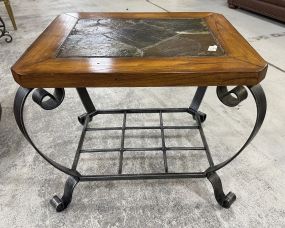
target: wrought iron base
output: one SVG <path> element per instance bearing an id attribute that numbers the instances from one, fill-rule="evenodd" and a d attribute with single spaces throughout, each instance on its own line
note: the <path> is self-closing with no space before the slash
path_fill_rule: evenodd
<path id="1" fill-rule="evenodd" d="M 225 208 L 229 208 L 236 199 L 236 195 L 230 192 L 225 196 L 221 181 L 216 171 L 224 167 L 237 157 L 255 136 L 263 123 L 266 111 L 266 99 L 260 84 L 252 87 L 248 87 L 256 102 L 257 110 L 257 116 L 255 125 L 248 139 L 238 152 L 230 158 L 219 164 L 215 164 L 212 158 L 202 126 L 202 122 L 206 120 L 206 115 L 198 110 L 206 91 L 206 87 L 199 87 L 189 108 L 167 108 L 145 109 L 128 109 L 96 110 L 86 89 L 81 87 L 77 89 L 79 96 L 86 111 L 86 113 L 78 117 L 79 121 L 83 126 L 81 135 L 71 168 L 65 167 L 53 161 L 38 149 L 29 136 L 26 131 L 23 119 L 23 110 L 25 101 L 27 97 L 33 90 L 20 87 L 16 95 L 14 106 L 15 117 L 18 125 L 23 134 L 38 153 L 47 161 L 56 168 L 70 176 L 66 182 L 62 199 L 55 195 L 50 202 L 58 212 L 63 210 L 71 203 L 73 191 L 79 181 L 101 181 L 153 179 L 195 178 L 207 178 L 213 186 L 215 198 L 220 205 Z M 119 152 L 119 160 L 118 173 L 111 175 L 82 175 L 77 170 L 77 165 L 80 159 L 81 153 L 103 153 L 108 153 Z M 168 171 L 167 151 L 180 150 L 186 151 L 197 150 L 204 151 L 209 164 L 209 168 L 202 172 L 175 173 Z M 161 151 L 162 155 L 162 161 L 164 165 L 164 170 L 159 173 L 140 173 L 132 174 L 124 173 L 123 163 L 125 151 L 133 152 L 138 151 Z M 180 129 L 199 130 L 203 145 L 194 147 L 166 147 L 164 131 L 167 129 Z M 156 129 L 161 131 L 161 146 L 144 148 L 139 147 L 131 148 L 125 146 L 125 132 L 140 129 Z M 121 147 L 108 149 L 104 148 L 83 148 L 86 132 L 91 131 L 111 131 L 121 131 Z M 36 89 L 33 94 L 33 101 L 46 110 L 50 110 L 59 106 L 64 98 L 64 89 L 57 88 L 52 95 L 44 89 Z M 226 105 L 231 107 L 235 106 L 247 98 L 247 91 L 243 86 L 239 86 L 230 91 L 223 87 L 218 87 L 217 92 L 218 98 Z M 156 113 L 159 117 L 159 123 L 154 126 L 127 126 L 127 116 L 135 113 Z M 195 119 L 195 124 L 184 126 L 168 126 L 164 124 L 163 117 L 165 113 L 187 113 Z M 113 127 L 90 127 L 89 124 L 97 115 L 111 115 L 122 115 L 123 121 L 121 126 Z"/>
<path id="2" fill-rule="evenodd" d="M 4 22 L 0 16 L 0 38 L 5 37 L 5 40 L 7 43 L 11 43 L 12 41 L 12 37 L 6 29 L 6 27 Z"/>

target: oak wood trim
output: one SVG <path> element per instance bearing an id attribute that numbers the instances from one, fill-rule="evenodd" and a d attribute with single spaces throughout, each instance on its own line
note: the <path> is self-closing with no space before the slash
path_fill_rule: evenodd
<path id="1" fill-rule="evenodd" d="M 79 12 L 77 13 L 66 13 L 66 15 L 69 15 L 79 19 L 100 18 L 114 18 L 135 19 L 145 19 L 149 18 L 156 19 L 168 19 L 179 18 L 179 19 L 186 18 L 184 19 L 191 18 L 204 18 L 213 14 L 212 12 L 129 12 L 125 13 L 117 12 Z"/>

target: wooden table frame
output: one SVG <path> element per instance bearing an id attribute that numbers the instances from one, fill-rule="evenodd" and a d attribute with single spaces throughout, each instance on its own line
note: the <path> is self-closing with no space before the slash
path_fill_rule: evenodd
<path id="1" fill-rule="evenodd" d="M 79 87 L 129 87 L 182 86 L 206 86 L 253 85 L 257 84 L 264 79 L 268 65 L 248 43 L 222 15 L 211 13 L 100 13 L 78 13 L 76 14 L 65 14 L 57 17 L 35 42 L 30 47 L 12 68 L 12 72 L 15 79 L 19 84 L 27 88 L 36 88 L 41 87 L 48 88 Z M 226 56 L 199 58 L 195 57 L 161 58 L 57 58 L 58 49 L 62 44 L 79 19 L 87 19 L 89 18 L 130 18 L 134 19 L 155 18 L 204 18 L 214 35 L 226 52 Z"/>
<path id="2" fill-rule="evenodd" d="M 212 184 L 217 202 L 224 208 L 229 208 L 237 197 L 231 192 L 224 194 L 221 181 L 216 172 L 227 165 L 240 154 L 256 135 L 262 125 L 266 112 L 266 100 L 264 92 L 259 83 L 265 76 L 267 67 L 266 63 L 230 24 L 222 15 L 211 13 L 79 13 L 61 15 L 53 22 L 24 54 L 12 68 L 14 78 L 21 86 L 16 95 L 14 105 L 14 112 L 17 123 L 24 136 L 34 148 L 46 161 L 59 170 L 69 175 L 65 187 L 63 197 L 54 196 L 50 203 L 59 211 L 64 210 L 71 202 L 73 191 L 79 181 L 125 180 L 182 178 L 207 178 Z M 58 50 L 79 18 L 102 18 L 100 17 L 126 18 L 205 18 L 212 31 L 226 52 L 226 56 L 218 57 L 207 57 L 203 58 L 195 57 L 163 58 L 71 58 L 56 58 Z M 64 91 L 65 87 L 75 87 L 85 109 L 85 113 L 77 118 L 82 125 L 83 129 L 71 168 L 65 167 L 52 160 L 39 150 L 31 139 L 26 130 L 23 117 L 23 111 L 26 99 L 31 92 L 33 101 L 46 111 L 57 108 L 63 100 L 65 95 Z M 217 95 L 221 102 L 229 107 L 233 107 L 239 104 L 248 97 L 248 89 L 255 99 L 257 110 L 256 123 L 248 139 L 238 152 L 220 164 L 215 164 L 213 160 L 203 131 L 202 124 L 206 119 L 206 114 L 198 111 L 208 86 L 217 86 Z M 97 110 L 90 97 L 85 87 L 94 87 L 181 86 L 199 86 L 189 108 L 128 109 Z M 158 173 L 150 173 L 126 174 L 122 173 L 123 155 L 125 151 L 135 151 L 161 150 L 163 154 L 164 172 Z M 110 175 L 82 175 L 77 170 L 77 166 L 81 153 L 111 152 L 120 151 L 118 174 Z M 167 150 L 205 150 L 209 164 L 209 168 L 202 172 L 184 173 L 168 173 L 167 158 Z M 92 130 L 118 130 L 122 132 L 121 147 L 112 149 L 97 149 L 87 151 L 82 148 L 86 132 Z M 162 146 L 157 148 L 126 148 L 124 145 L 125 131 L 133 129 L 161 129 Z M 165 146 L 164 129 L 198 129 L 203 143 L 203 147 L 190 147 L 186 148 L 178 147 L 173 148 Z M 126 116 L 131 113 L 157 113 L 160 117 L 160 126 L 134 127 L 126 127 Z M 87 125 L 98 115 L 119 114 L 124 115 L 123 126 L 110 128 L 91 128 Z M 197 123 L 193 126 L 164 126 L 162 114 L 170 112 L 187 113 L 194 118 Z M 42 88 L 55 88 L 53 95 Z M 227 86 L 235 85 L 234 89 L 228 91 Z"/>

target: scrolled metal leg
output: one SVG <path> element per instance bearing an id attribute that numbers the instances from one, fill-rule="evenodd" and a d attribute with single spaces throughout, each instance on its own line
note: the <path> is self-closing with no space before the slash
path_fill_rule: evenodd
<path id="1" fill-rule="evenodd" d="M 207 89 L 207 87 L 198 87 L 195 94 L 193 99 L 189 108 L 193 111 L 194 115 L 193 116 L 194 120 L 197 113 L 200 117 L 201 122 L 204 122 L 206 119 L 206 114 L 202 112 L 198 111 L 199 108 L 201 104 Z"/>
<path id="2" fill-rule="evenodd" d="M 266 97 L 262 88 L 258 83 L 257 85 L 251 86 L 248 87 L 251 93 L 254 98 L 256 104 L 257 112 L 256 121 L 253 129 L 250 135 L 243 146 L 242 146 L 239 151 L 230 158 L 221 163 L 214 166 L 206 170 L 206 173 L 211 173 L 216 171 L 224 167 L 236 158 L 247 146 L 253 139 L 256 135 L 260 129 L 265 118 L 267 106 Z M 240 88 L 241 91 L 237 91 L 237 96 L 235 99 L 242 101 L 245 96 L 244 88 Z M 225 103 L 224 99 L 224 104 L 229 106 L 232 107 L 234 103 L 228 103 L 228 99 Z M 236 102 L 236 105 L 240 103 Z M 238 96 L 242 96 L 243 97 L 238 97 Z"/>
<path id="3" fill-rule="evenodd" d="M 216 173 L 216 171 L 224 167 L 232 161 L 245 149 L 247 145 L 251 142 L 258 132 L 264 120 L 266 113 L 266 98 L 262 88 L 259 84 L 254 86 L 249 86 L 248 88 L 253 96 L 256 104 L 257 111 L 257 115 L 255 124 L 253 129 L 249 137 L 239 151 L 230 158 L 221 163 L 211 167 L 206 170 L 205 172 L 208 179 L 211 183 L 213 187 L 216 200 L 221 206 L 225 208 L 229 208 L 236 199 L 235 193 L 230 192 L 226 195 L 224 194 L 221 181 L 219 177 Z M 217 87 L 217 94 L 222 103 L 230 107 L 234 107 L 247 98 L 247 92 L 243 86 L 238 86 L 229 92 L 226 87 Z"/>
<path id="4" fill-rule="evenodd" d="M 225 195 L 220 177 L 214 172 L 210 173 L 208 173 L 207 178 L 210 182 L 212 185 L 214 190 L 214 194 L 216 199 L 219 204 L 220 205 L 225 208 L 229 208 L 236 199 L 236 195 L 234 193 L 230 192 L 226 195 Z"/>
<path id="5" fill-rule="evenodd" d="M 73 170 L 59 164 L 52 160 L 39 150 L 31 139 L 27 132 L 24 124 L 23 115 L 23 111 L 25 102 L 28 96 L 34 89 L 20 87 L 17 92 L 15 97 L 14 106 L 14 113 L 17 124 L 19 128 L 25 137 L 28 141 L 33 147 L 46 161 L 59 170 L 69 175 L 69 177 L 66 182 L 63 196 L 60 199 L 58 196 L 54 196 L 50 203 L 55 207 L 57 211 L 61 211 L 65 209 L 69 204 L 71 202 L 73 190 L 79 181 L 81 176 L 76 170 Z M 60 105 L 64 98 L 64 89 L 58 88 L 60 89 L 55 89 L 54 93 L 52 94 L 43 89 L 36 89 L 34 92 L 32 97 L 35 103 L 36 103 L 41 107 L 46 110 L 50 110 L 55 108 Z M 49 99 L 44 101 L 47 96 Z"/>
<path id="6" fill-rule="evenodd" d="M 42 152 L 39 150 L 31 139 L 25 127 L 23 116 L 23 113 L 25 102 L 28 96 L 33 90 L 32 88 L 26 88 L 20 87 L 17 92 L 15 97 L 14 104 L 14 113 L 15 119 L 19 128 L 24 136 L 27 140 L 40 155 L 41 156 L 50 164 L 59 170 L 71 176 L 80 177 L 80 174 L 76 171 L 68 168 L 54 161 L 48 157 Z M 63 89 L 56 89 L 54 90 L 59 90 L 53 94 L 55 95 L 48 94 L 49 98 L 53 100 L 51 101 L 46 101 L 48 104 L 48 109 L 52 109 L 58 106 L 59 104 L 54 101 L 57 100 L 60 102 L 64 99 L 59 94 L 64 95 Z M 33 94 L 33 99 L 42 107 L 47 107 L 45 103 L 39 101 L 43 101 L 43 97 L 46 96 L 48 92 L 44 91 L 39 92 L 37 89 L 35 94 Z"/>
<path id="7" fill-rule="evenodd" d="M 79 178 L 69 176 L 65 184 L 63 196 L 60 199 L 56 194 L 50 201 L 51 205 L 55 208 L 57 212 L 60 212 L 67 208 L 71 201 L 72 201 L 72 197 L 74 189 L 78 183 L 79 182 Z"/>

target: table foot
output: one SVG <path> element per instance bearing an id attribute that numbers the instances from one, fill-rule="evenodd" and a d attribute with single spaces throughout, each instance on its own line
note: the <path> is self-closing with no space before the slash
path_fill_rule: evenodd
<path id="1" fill-rule="evenodd" d="M 224 193 L 221 180 L 217 173 L 213 172 L 214 173 L 209 173 L 207 176 L 207 178 L 211 183 L 213 187 L 214 191 L 214 194 L 217 201 L 223 208 L 229 208 L 236 199 L 236 195 L 234 193 L 230 192 L 226 195 Z"/>
<path id="2" fill-rule="evenodd" d="M 74 189 L 79 181 L 79 179 L 75 177 L 73 177 L 69 176 L 65 184 L 64 193 L 61 199 L 56 194 L 50 201 L 51 205 L 55 208 L 57 212 L 60 212 L 67 208 L 67 207 L 70 203 L 72 199 L 72 196 Z"/>

